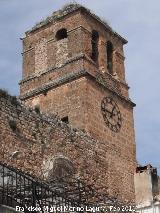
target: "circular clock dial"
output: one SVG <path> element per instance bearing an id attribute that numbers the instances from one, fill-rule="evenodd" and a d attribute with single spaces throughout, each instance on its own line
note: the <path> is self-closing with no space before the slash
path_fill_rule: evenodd
<path id="1" fill-rule="evenodd" d="M 106 124 L 111 130 L 115 132 L 119 132 L 122 124 L 122 120 L 120 111 L 117 104 L 116 103 L 111 97 L 107 97 L 103 98 L 103 99 L 101 103 L 101 109 L 104 120 Z"/>

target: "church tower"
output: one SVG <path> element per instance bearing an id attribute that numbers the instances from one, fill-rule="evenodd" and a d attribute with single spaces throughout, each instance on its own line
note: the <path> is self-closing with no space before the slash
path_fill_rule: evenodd
<path id="1" fill-rule="evenodd" d="M 135 150 L 135 143 L 133 113 L 133 107 L 136 105 L 130 100 L 128 92 L 129 88 L 126 82 L 125 76 L 124 57 L 123 45 L 128 42 L 117 33 L 106 23 L 81 5 L 71 4 L 56 12 L 46 19 L 38 24 L 25 34 L 23 41 L 23 78 L 20 84 L 20 97 L 27 106 L 38 107 L 41 112 L 52 113 L 57 113 L 64 122 L 68 123 L 74 127 L 84 130 L 101 144 L 101 152 L 105 151 L 108 162 L 108 167 L 113 168 L 110 171 L 110 184 L 114 183 L 114 177 L 119 176 L 119 181 L 125 186 L 124 181 L 128 183 L 128 191 L 134 197 L 133 175 L 136 163 Z"/>

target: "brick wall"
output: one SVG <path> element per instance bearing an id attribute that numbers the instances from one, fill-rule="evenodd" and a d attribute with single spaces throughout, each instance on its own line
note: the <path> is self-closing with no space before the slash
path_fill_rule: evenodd
<path id="1" fill-rule="evenodd" d="M 132 173 L 134 165 L 127 160 L 125 156 L 121 157 L 118 149 L 117 151 L 113 145 L 108 147 L 101 142 L 92 138 L 82 131 L 72 128 L 59 120 L 57 116 L 53 115 L 48 116 L 43 114 L 39 114 L 33 110 L 16 103 L 10 96 L 0 98 L 0 115 L 1 119 L 0 128 L 0 138 L 1 144 L 0 157 L 0 161 L 4 162 L 15 167 L 38 177 L 45 178 L 46 167 L 47 167 L 49 161 L 53 160 L 56 156 L 62 156 L 66 157 L 72 161 L 76 171 L 76 175 L 85 178 L 86 182 L 95 186 L 93 187 L 101 187 L 102 192 L 108 190 L 111 195 L 117 196 L 121 199 L 131 201 L 134 197 L 132 181 L 133 178 Z"/>
<path id="2" fill-rule="evenodd" d="M 44 21 L 28 32 L 23 40 L 23 59 L 24 65 L 23 74 L 23 78 L 20 83 L 21 97 L 25 105 L 34 107 L 39 106 L 41 111 L 47 113 L 56 113 L 62 118 L 68 116 L 69 122 L 74 128 L 77 127 L 86 132 L 95 139 L 94 143 L 86 142 L 85 138 L 78 136 L 75 141 L 77 147 L 83 142 L 80 150 L 67 141 L 67 146 L 59 148 L 59 140 L 63 141 L 62 128 L 57 126 L 54 132 L 58 131 L 58 136 L 53 133 L 48 147 L 52 147 L 52 139 L 55 147 L 49 154 L 48 159 L 50 159 L 58 153 L 64 154 L 64 149 L 66 157 L 71 157 L 78 171 L 82 171 L 83 166 L 86 169 L 82 173 L 87 181 L 90 173 L 91 177 L 89 181 L 94 180 L 96 186 L 108 187 L 108 191 L 112 194 L 120 196 L 123 200 L 128 199 L 130 200 L 134 198 L 134 192 L 133 175 L 135 168 L 135 143 L 133 113 L 133 104 L 129 98 L 128 92 L 129 88 L 125 81 L 124 58 L 123 45 L 127 42 L 121 36 L 114 32 L 108 24 L 106 24 L 97 17 L 84 8 L 80 8 L 67 11 L 65 10 L 54 13 L 53 16 Z M 115 101 L 118 105 L 122 116 L 122 127 L 119 133 L 112 132 L 105 124 L 101 111 L 101 100 L 107 96 L 112 96 Z M 94 62 L 91 58 L 92 52 L 92 33 L 93 29 L 97 31 L 99 35 L 98 46 L 98 62 Z M 113 43 L 113 74 L 110 74 L 107 69 L 107 57 L 106 46 L 108 40 Z M 57 31 L 63 28 L 67 29 L 67 38 L 57 41 L 56 36 Z M 26 128 L 30 127 L 28 122 Z M 34 123 L 31 117 L 30 122 Z M 89 152 L 89 159 L 86 158 Z M 39 157 L 38 162 L 42 162 Z M 24 119 L 29 122 L 28 118 Z M 38 147 L 42 147 L 38 143 Z M 44 159 L 46 156 L 40 157 Z M 39 164 L 37 168 L 41 168 Z"/>
<path id="3" fill-rule="evenodd" d="M 35 49 L 35 72 L 37 73 L 44 72 L 47 68 L 47 52 L 46 39 L 42 39 L 36 44 Z"/>
<path id="4" fill-rule="evenodd" d="M 58 22 L 56 19 L 49 23 L 49 24 L 32 31 L 28 32 L 23 40 L 23 81 L 29 77 L 38 77 L 35 69 L 37 58 L 39 57 L 39 61 L 41 61 L 41 69 L 44 68 L 43 71 L 46 72 L 49 70 L 55 70 L 61 67 L 66 71 L 67 67 L 62 67 L 64 64 L 73 58 L 76 58 L 78 54 L 83 54 L 90 59 L 91 64 L 94 63 L 91 59 L 92 51 L 91 43 L 92 31 L 95 30 L 99 33 L 99 37 L 98 48 L 99 54 L 98 67 L 94 64 L 99 71 L 107 72 L 107 61 L 106 44 L 109 39 L 113 44 L 113 69 L 117 76 L 119 80 L 125 83 L 124 63 L 123 42 L 111 29 L 106 27 L 87 13 L 79 10 L 62 17 Z M 68 38 L 63 41 L 56 41 L 56 32 L 61 29 L 64 28 L 67 30 Z M 39 56 L 39 52 L 37 49 L 37 45 L 39 46 L 40 41 L 44 40 L 45 37 L 45 43 L 42 47 L 46 46 L 47 52 L 47 56 L 45 51 L 41 51 L 41 56 Z M 24 84 L 21 85 L 23 91 Z M 40 59 L 43 58 L 43 60 Z"/>

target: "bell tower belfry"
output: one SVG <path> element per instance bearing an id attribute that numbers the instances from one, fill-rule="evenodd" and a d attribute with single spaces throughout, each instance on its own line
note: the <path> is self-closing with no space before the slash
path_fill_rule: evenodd
<path id="1" fill-rule="evenodd" d="M 105 23 L 98 17 L 87 9 L 80 5 L 75 4 L 71 4 L 56 12 L 46 19 L 38 24 L 25 34 L 23 41 L 23 78 L 20 84 L 20 97 L 26 105 L 34 107 L 39 107 L 41 112 L 54 113 L 58 113 L 62 120 L 70 124 L 74 127 L 84 130 L 94 138 L 100 141 L 102 150 L 106 152 L 110 169 L 110 181 L 111 185 L 115 181 L 118 173 L 121 185 L 125 187 L 125 180 L 128 184 L 128 192 L 134 198 L 133 175 L 136 163 L 135 150 L 135 143 L 133 113 L 133 107 L 136 105 L 130 100 L 128 92 L 129 88 L 126 82 L 125 75 L 124 58 L 123 45 L 128 42 L 118 34 L 106 23 Z"/>

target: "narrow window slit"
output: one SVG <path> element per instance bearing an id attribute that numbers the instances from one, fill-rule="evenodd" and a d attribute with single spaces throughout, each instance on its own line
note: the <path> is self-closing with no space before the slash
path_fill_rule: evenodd
<path id="1" fill-rule="evenodd" d="M 112 74 L 113 74 L 113 46 L 111 42 L 109 40 L 107 43 L 107 48 L 106 46 L 107 52 L 107 68 L 109 73 Z"/>
<path id="2" fill-rule="evenodd" d="M 98 47 L 99 35 L 97 31 L 93 30 L 92 33 L 92 55 L 91 56 L 92 60 L 96 62 L 97 64 L 98 60 L 98 56 L 99 54 L 98 51 Z"/>

